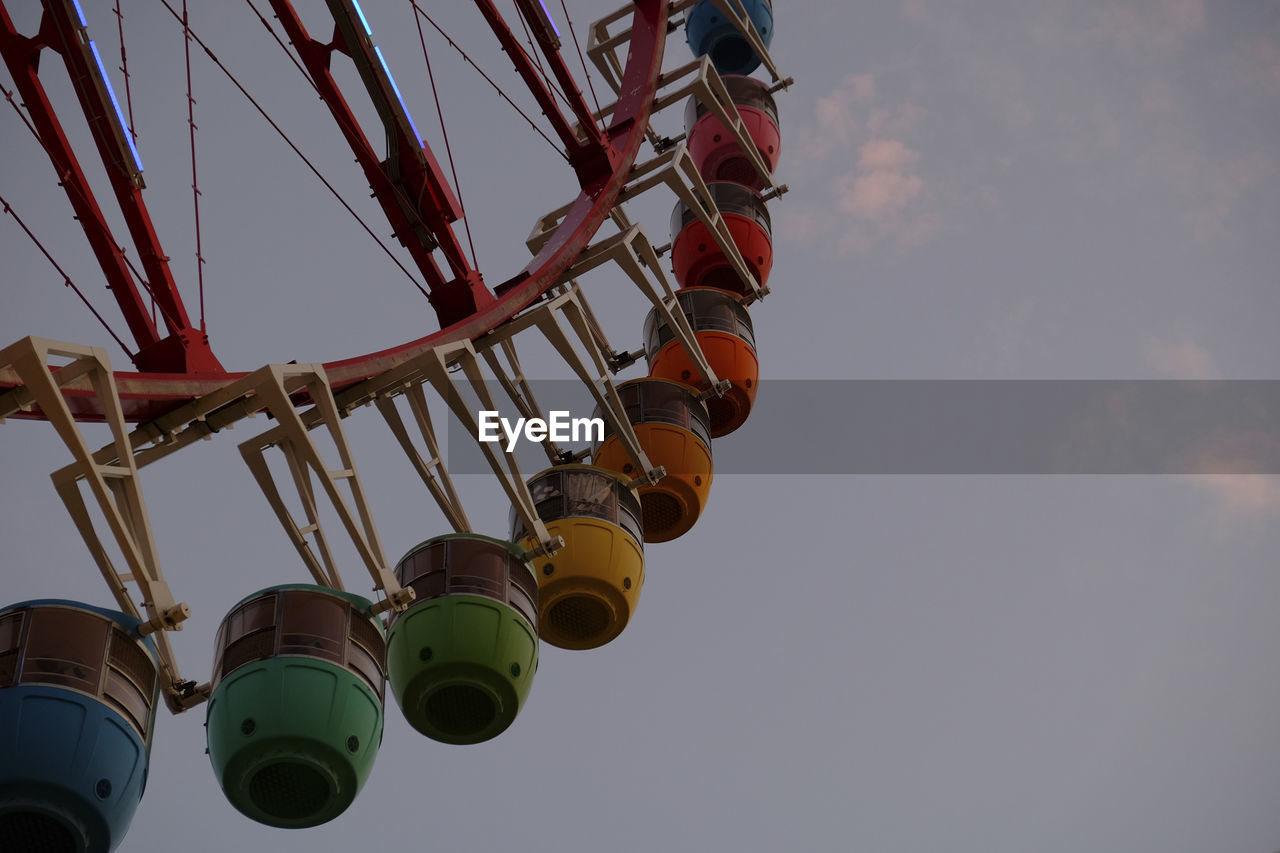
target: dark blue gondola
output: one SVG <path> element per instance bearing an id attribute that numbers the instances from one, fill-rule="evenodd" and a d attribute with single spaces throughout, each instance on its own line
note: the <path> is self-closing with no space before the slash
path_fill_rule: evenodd
<path id="1" fill-rule="evenodd" d="M 689 11 L 686 20 L 686 37 L 690 48 L 696 56 L 709 55 L 714 66 L 721 75 L 729 74 L 748 75 L 760 65 L 761 60 L 749 42 L 729 19 L 709 0 L 702 0 Z M 773 18 L 770 0 L 728 0 L 735 8 L 739 2 L 757 30 L 765 47 L 770 45 L 773 33 Z"/>
<path id="2" fill-rule="evenodd" d="M 154 643 L 138 634 L 138 620 L 123 613 L 72 601 L 50 599 L 25 602 L 0 609 L 0 850 L 105 853 L 115 848 L 125 835 L 145 788 L 160 680 Z"/>

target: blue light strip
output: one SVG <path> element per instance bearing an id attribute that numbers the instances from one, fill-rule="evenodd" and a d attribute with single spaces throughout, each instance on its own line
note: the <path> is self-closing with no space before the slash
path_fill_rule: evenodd
<path id="1" fill-rule="evenodd" d="M 544 0 L 539 0 L 539 3 L 546 18 L 550 24 L 557 38 L 560 39 L 561 35 L 555 22 L 545 4 Z"/>
<path id="2" fill-rule="evenodd" d="M 352 0 L 353 5 L 355 8 L 365 31 L 368 36 L 372 37 L 371 29 L 358 0 Z"/>
<path id="3" fill-rule="evenodd" d="M 139 153 L 134 142 L 133 136 L 129 129 L 119 102 L 115 94 L 95 43 L 90 39 L 89 46 L 98 67 L 99 73 L 114 107 L 118 122 L 130 151 L 137 171 L 142 173 L 143 169 Z"/>
<path id="4" fill-rule="evenodd" d="M 82 27 L 87 27 L 87 21 L 81 8 L 78 0 L 72 0 L 75 9 Z"/>
<path id="5" fill-rule="evenodd" d="M 375 45 L 374 50 L 391 85 L 402 110 L 408 120 L 414 135 L 414 142 L 421 145 L 422 138 L 418 131 L 410 113 L 404 101 L 397 84 L 389 69 L 381 51 L 380 47 Z"/>
<path id="6" fill-rule="evenodd" d="M 393 75 L 392 75 L 379 46 L 374 45 L 374 51 L 392 87 L 403 113 L 407 119 L 413 132 L 416 143 L 421 144 L 422 140 Z M 358 14 L 362 27 L 372 42 L 372 31 L 358 0 L 352 0 L 352 4 Z"/>

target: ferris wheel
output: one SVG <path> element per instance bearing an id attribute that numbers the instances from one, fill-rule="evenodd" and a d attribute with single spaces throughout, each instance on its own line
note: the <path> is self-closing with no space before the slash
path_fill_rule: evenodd
<path id="1" fill-rule="evenodd" d="M 376 761 L 388 689 L 413 729 L 444 744 L 474 744 L 496 737 L 514 723 L 537 672 L 539 643 L 580 650 L 602 647 L 623 632 L 636 609 L 645 579 L 645 547 L 690 533 L 711 496 L 713 442 L 744 425 L 755 401 L 759 369 L 749 309 L 767 294 L 773 251 L 769 203 L 787 190 L 774 178 L 782 143 L 774 95 L 790 86 L 770 55 L 774 18 L 770 0 L 634 0 L 576 33 L 566 6 L 519 0 L 505 17 L 492 0 L 473 4 L 542 118 L 530 124 L 564 156 L 567 202 L 537 217 L 525 243 L 531 259 L 513 275 L 479 269 L 450 155 L 423 141 L 359 0 L 325 0 L 324 30 L 306 25 L 290 0 L 268 0 L 274 18 L 257 14 L 328 109 L 437 318 L 439 331 L 371 352 L 328 362 L 271 364 L 238 373 L 186 306 L 146 202 L 140 149 L 92 32 L 110 22 L 108 5 L 44 0 L 38 26 L 23 31 L 0 0 L 0 49 L 15 89 L 3 92 L 50 160 L 125 323 L 132 371 L 115 371 L 105 348 L 26 337 L 0 349 L 0 418 L 47 420 L 74 457 L 52 479 L 112 596 L 112 607 L 55 598 L 0 605 L 0 849 L 111 851 L 122 841 L 142 795 L 158 705 L 178 714 L 205 704 L 209 760 L 228 801 L 250 819 L 275 827 L 309 827 L 329 821 L 350 807 Z M 306 581 L 248 592 L 220 622 L 208 679 L 200 662 L 178 661 L 168 637 L 192 612 L 166 578 L 140 483 L 141 468 L 260 414 L 271 424 L 239 444 L 240 453 L 307 572 Z M 377 412 L 452 529 L 388 561 L 343 421 L 366 407 Z M 434 403 L 472 437 L 512 508 L 501 537 L 476 532 L 454 485 L 431 411 Z M 520 363 L 521 343 L 532 337 L 549 344 L 592 401 L 587 450 L 574 450 L 537 401 Z M 634 283 L 651 308 L 635 325 L 644 345 L 635 351 L 612 346 L 588 299 L 589 276 L 610 265 Z M 82 113 L 138 261 L 125 254 L 62 123 Z M 486 415 L 514 410 L 546 459 L 546 470 L 526 476 L 510 444 L 485 440 Z M 659 187 L 675 194 L 668 241 L 659 247 L 628 205 Z M 345 536 L 374 585 L 371 599 L 349 591 L 332 545 Z M 66 69 L 77 103 L 55 105 L 44 79 Z M 223 67 L 182 11 L 161 0 L 192 43 Z M 79 425 L 105 422 L 112 440 L 95 450 Z M 683 31 L 690 52 L 677 59 L 667 35 Z M 428 10 L 410 0 L 413 22 L 438 27 Z M 372 134 L 357 115 L 377 115 Z"/>

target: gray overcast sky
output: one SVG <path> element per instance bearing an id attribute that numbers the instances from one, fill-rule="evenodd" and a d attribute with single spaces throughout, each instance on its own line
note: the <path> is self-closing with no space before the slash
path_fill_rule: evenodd
<path id="1" fill-rule="evenodd" d="M 203 709 L 160 720 L 148 789 L 122 851 L 308 850 L 397 845 L 436 849 L 583 851 L 846 849 L 859 851 L 1273 853 L 1280 847 L 1279 478 L 1257 477 L 729 477 L 717 479 L 706 515 L 683 540 L 647 548 L 647 582 L 634 623 L 610 646 L 578 654 L 548 647 L 521 719 L 495 742 L 456 748 L 421 739 L 391 706 L 382 750 L 367 788 L 346 815 L 320 829 L 287 832 L 254 825 L 226 805 L 203 753 Z M 787 195 L 773 206 L 776 260 L 770 298 L 752 309 L 765 378 L 1276 378 L 1280 355 L 1280 2 L 1269 0 L 1037 0 L 1033 2 L 778 3 L 774 54 L 797 86 L 780 96 Z M 230 368 L 340 358 L 425 334 L 436 322 L 414 290 L 199 53 L 195 65 L 209 325 L 213 346 Z M 306 576 L 234 448 L 261 420 L 146 469 L 143 478 L 169 582 L 196 614 L 176 639 L 183 669 L 206 678 L 217 621 L 245 593 Z M 566 201 L 570 175 L 475 76 L 428 33 L 482 265 L 497 280 L 523 264 L 521 240 L 536 215 Z M 0 429 L 4 601 L 47 596 L 110 601 L 47 478 L 67 453 L 44 425 L 10 421 Z M 180 32 L 155 0 L 123 2 L 148 200 L 191 304 L 195 301 Z M 368 195 L 325 112 L 245 6 L 194 9 L 193 25 L 355 202 Z M 109 341 L 9 218 L 0 224 L 0 345 L 30 334 L 102 346 Z M 0 190 L 99 304 L 106 295 L 44 156 L 6 105 Z M 347 422 L 391 560 L 446 524 L 371 415 Z M 421 129 L 437 146 L 434 108 L 407 2 L 369 2 L 365 7 Z M 610 335 L 637 348 L 644 308 L 616 274 L 585 280 Z M 507 511 L 488 477 L 462 481 L 476 527 L 501 536 Z M 506 65 L 463 16 L 460 2 L 440 15 L 488 70 Z M 119 54 L 109 2 L 82 3 L 111 67 Z M 655 243 L 664 243 L 669 198 L 636 206 Z M 580 33 L 611 4 L 569 3 Z M 830 423 L 830 442 L 856 441 L 857 423 Z M 529 363 L 540 378 L 566 374 L 533 350 Z M 669 42 L 669 66 L 689 56 L 678 34 Z M 823 453 L 776 437 L 778 452 Z"/>

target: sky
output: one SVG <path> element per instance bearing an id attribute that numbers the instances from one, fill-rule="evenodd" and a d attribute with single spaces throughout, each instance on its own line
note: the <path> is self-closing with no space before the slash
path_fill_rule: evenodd
<path id="1" fill-rule="evenodd" d="M 856 851 L 1270 853 L 1280 850 L 1279 666 L 1280 478 L 1257 475 L 718 475 L 704 516 L 685 538 L 646 548 L 647 581 L 634 620 L 613 644 L 584 653 L 546 647 L 527 706 L 510 730 L 487 744 L 453 747 L 423 739 L 389 706 L 383 747 L 366 788 L 345 815 L 319 829 L 288 831 L 254 825 L 224 802 L 203 751 L 203 709 L 159 719 L 148 788 L 121 851 L 307 850 L 365 846 L 582 851 L 845 849 Z M 795 85 L 779 96 L 786 195 L 772 204 L 775 257 L 770 296 L 752 309 L 763 379 L 1278 379 L 1280 297 L 1280 3 L 1275 0 L 909 0 L 778 3 L 773 55 Z M 332 360 L 421 336 L 437 327 L 422 297 L 200 52 L 193 55 L 207 318 L 212 346 L 229 368 Z M 195 614 L 174 640 L 184 672 L 206 679 L 218 620 L 238 599 L 268 584 L 306 580 L 306 573 L 235 451 L 263 421 L 250 421 L 144 470 L 142 479 L 167 580 Z M 428 30 L 427 39 L 482 269 L 499 281 L 524 264 L 523 239 L 537 215 L 569 200 L 573 177 L 482 80 Z M 190 306 L 196 289 L 181 31 L 155 0 L 125 0 L 125 33 L 148 202 Z M 3 600 L 62 596 L 111 603 L 47 476 L 69 458 L 48 426 L 12 420 L 0 427 Z M 191 12 L 194 28 L 383 236 L 360 176 L 322 107 L 246 5 Z M 8 216 L 0 224 L 0 346 L 29 334 L 108 347 L 117 368 L 128 362 Z M 0 105 L 0 191 L 98 305 L 107 296 L 45 157 L 7 105 Z M 372 413 L 345 422 L 390 560 L 448 526 Z M 370 22 L 424 136 L 441 147 L 430 86 L 408 3 L 367 3 Z M 583 284 L 612 339 L 638 349 L 645 304 L 620 275 L 605 270 Z M 777 454 L 826 454 L 858 438 L 857 416 L 836 403 L 787 416 L 824 422 L 828 445 L 794 447 L 785 435 L 729 435 Z M 465 476 L 459 486 L 477 531 L 503 536 L 508 510 L 489 476 Z M 440 23 L 500 80 L 505 61 L 458 4 L 441 4 Z M 82 4 L 111 69 L 120 55 L 110 3 Z M 672 198 L 641 200 L 634 215 L 662 245 Z M 544 350 L 530 345 L 525 366 L 538 379 L 568 376 Z M 567 4 L 578 30 L 613 7 L 580 0 Z M 54 62 L 48 63 L 49 88 L 73 114 Z M 677 32 L 668 43 L 669 68 L 690 56 Z M 679 107 L 658 120 L 678 133 Z"/>

